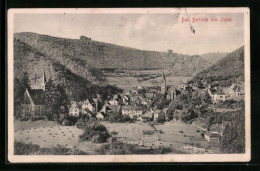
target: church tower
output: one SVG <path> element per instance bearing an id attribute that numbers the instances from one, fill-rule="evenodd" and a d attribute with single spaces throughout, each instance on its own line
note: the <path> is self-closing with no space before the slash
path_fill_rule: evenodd
<path id="1" fill-rule="evenodd" d="M 41 79 L 42 79 L 40 86 L 41 89 L 45 91 L 46 80 L 45 71 L 44 69 L 43 75 Z"/>
<path id="2" fill-rule="evenodd" d="M 165 95 L 166 91 L 166 79 L 163 71 L 161 82 L 161 94 Z"/>

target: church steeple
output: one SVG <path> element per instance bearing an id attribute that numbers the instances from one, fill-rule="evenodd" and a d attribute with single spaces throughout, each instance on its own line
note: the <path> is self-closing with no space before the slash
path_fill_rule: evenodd
<path id="1" fill-rule="evenodd" d="M 161 82 L 161 94 L 165 95 L 166 91 L 166 79 L 164 74 L 164 70 L 163 72 Z"/>
<path id="2" fill-rule="evenodd" d="M 41 83 L 40 88 L 41 86 L 41 90 L 42 89 L 45 91 L 46 80 L 45 71 L 44 69 Z"/>

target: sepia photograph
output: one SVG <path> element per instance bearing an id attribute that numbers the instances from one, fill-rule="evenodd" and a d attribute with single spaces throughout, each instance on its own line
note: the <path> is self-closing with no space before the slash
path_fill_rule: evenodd
<path id="1" fill-rule="evenodd" d="M 250 161 L 251 148 L 250 131 L 250 50 L 249 8 L 103 8 L 87 8 L 85 9 L 9 9 L 8 15 L 8 160 L 12 163 L 57 162 L 159 162 L 241 162 Z"/>

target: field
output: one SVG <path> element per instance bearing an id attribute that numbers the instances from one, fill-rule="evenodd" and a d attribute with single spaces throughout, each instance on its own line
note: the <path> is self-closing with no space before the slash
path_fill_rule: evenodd
<path id="1" fill-rule="evenodd" d="M 197 132 L 198 129 L 191 126 L 191 125 L 183 123 L 173 123 L 169 122 L 162 125 L 155 125 L 156 129 L 161 130 L 165 133 L 163 134 L 159 134 L 159 139 L 162 141 L 170 142 L 174 143 L 178 143 L 188 145 L 195 145 L 199 147 L 207 148 L 209 145 L 210 144 L 201 137 L 201 132 L 199 131 Z"/>
<path id="2" fill-rule="evenodd" d="M 200 132 L 197 132 L 197 128 L 195 128 L 188 124 L 168 122 L 162 125 L 151 125 L 147 123 L 140 122 L 132 123 L 117 123 L 101 122 L 107 128 L 110 133 L 115 132 L 118 134 L 114 135 L 119 140 L 127 144 L 131 144 L 135 145 L 140 149 L 154 149 L 158 148 L 165 147 L 173 149 L 174 153 L 178 152 L 179 153 L 194 153 L 194 151 L 185 149 L 188 145 L 192 148 L 204 148 L 204 152 L 210 145 L 200 136 Z M 16 142 L 20 142 L 28 144 L 36 144 L 41 147 L 45 147 L 49 148 L 58 146 L 59 145 L 63 146 L 67 148 L 76 149 L 86 152 L 88 154 L 96 154 L 96 150 L 102 145 L 84 141 L 84 142 L 79 141 L 79 135 L 83 133 L 83 130 L 79 129 L 74 126 L 60 126 L 53 122 L 49 121 L 37 121 L 33 122 L 29 121 L 15 121 L 15 138 Z"/>
<path id="3" fill-rule="evenodd" d="M 154 125 L 154 128 L 146 123 L 139 122 L 126 124 L 124 123 L 111 123 L 105 122 L 101 124 L 103 124 L 107 127 L 110 132 L 114 131 L 118 133 L 117 137 L 122 141 L 129 144 L 134 144 L 144 148 L 148 148 L 169 147 L 174 149 L 178 149 L 180 153 L 193 153 L 193 151 L 185 149 L 188 146 L 192 148 L 197 147 L 206 149 L 209 147 L 209 143 L 202 138 L 199 131 L 197 132 L 198 129 L 193 127 L 190 125 L 182 123 L 177 123 L 169 122 L 162 125 Z M 147 130 L 155 132 L 151 135 L 142 133 Z"/>
<path id="4" fill-rule="evenodd" d="M 160 84 L 162 72 L 161 70 L 145 70 L 143 71 L 125 71 L 122 73 L 113 74 L 109 74 L 106 78 L 108 83 L 112 85 L 116 85 L 121 88 L 127 91 L 132 89 L 137 86 L 160 86 Z M 166 75 L 167 85 L 171 85 L 176 84 L 183 82 L 187 82 L 191 77 L 180 76 L 176 76 L 171 73 L 166 72 L 165 75 Z"/>
<path id="5" fill-rule="evenodd" d="M 98 144 L 96 144 L 88 142 L 79 142 L 79 135 L 82 134 L 83 130 L 81 130 L 73 126 L 61 126 L 51 121 L 37 121 L 33 122 L 29 121 L 15 121 L 15 133 L 14 137 L 17 142 L 22 142 L 27 144 L 31 143 L 32 144 L 37 144 L 41 146 L 39 147 L 54 147 L 58 145 L 65 146 L 63 147 L 70 148 L 76 148 L 82 151 L 87 152 L 91 154 L 92 153 L 93 154 Z"/>

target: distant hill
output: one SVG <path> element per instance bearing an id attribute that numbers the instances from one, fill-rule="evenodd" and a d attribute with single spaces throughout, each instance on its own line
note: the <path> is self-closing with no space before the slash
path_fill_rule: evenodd
<path id="1" fill-rule="evenodd" d="M 209 62 L 209 63 L 214 64 L 221 59 L 225 57 L 228 53 L 212 52 L 214 53 L 207 53 L 199 56 L 202 58 Z"/>
<path id="2" fill-rule="evenodd" d="M 199 73 L 195 75 L 192 81 L 196 82 L 200 81 L 208 83 L 215 84 L 217 83 L 222 86 L 228 86 L 235 82 L 245 81 L 244 80 L 244 46 L 228 54 L 224 58 L 220 60 L 215 64 Z"/>
<path id="3" fill-rule="evenodd" d="M 18 33 L 14 34 L 14 40 L 22 42 L 26 44 L 39 53 L 59 63 L 68 69 L 73 73 L 89 80 L 97 80 L 102 79 L 102 73 L 98 71 L 101 68 L 131 69 L 167 69 L 176 75 L 191 76 L 210 66 L 209 62 L 197 56 L 191 56 L 179 54 L 171 52 L 161 52 L 140 50 L 136 49 L 102 42 L 94 41 L 89 38 L 82 36 L 78 39 L 69 39 L 53 37 L 34 33 L 23 32 L 25 33 Z M 99 77 L 97 79 L 97 72 Z"/>

